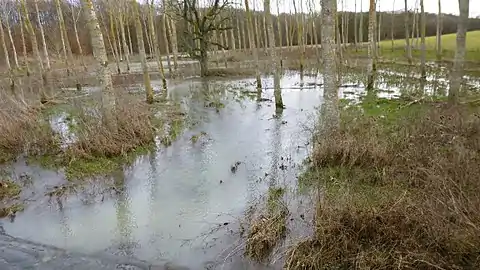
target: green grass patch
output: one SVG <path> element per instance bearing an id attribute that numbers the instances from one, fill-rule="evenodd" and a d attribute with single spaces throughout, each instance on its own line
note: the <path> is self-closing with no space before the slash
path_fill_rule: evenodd
<path id="1" fill-rule="evenodd" d="M 406 61 L 405 43 L 404 39 L 394 40 L 392 51 L 392 44 L 391 40 L 384 40 L 379 43 L 380 49 L 379 53 L 381 57 L 392 59 L 397 59 Z M 480 47 L 477 45 L 480 44 L 480 31 L 471 31 L 467 33 L 466 55 L 465 57 L 467 61 L 473 61 L 477 62 L 480 61 Z M 455 56 L 456 44 L 456 34 L 447 34 L 442 36 L 442 59 L 447 60 L 453 60 Z M 426 56 L 427 60 L 437 60 L 436 51 L 436 36 L 430 36 L 426 38 Z M 410 42 L 412 46 L 412 57 L 417 61 L 419 61 L 421 54 L 420 45 L 420 41 L 418 41 L 418 49 L 416 46 L 416 40 L 411 38 Z M 349 51 L 351 54 L 363 56 L 367 55 L 367 48 L 360 48 L 357 53 L 353 48 Z"/>

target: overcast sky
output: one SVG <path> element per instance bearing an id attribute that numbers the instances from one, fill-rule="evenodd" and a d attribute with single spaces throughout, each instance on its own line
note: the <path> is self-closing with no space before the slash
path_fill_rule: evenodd
<path id="1" fill-rule="evenodd" d="M 315 3 L 316 9 L 319 10 L 321 0 L 278 0 L 281 13 L 290 10 L 293 12 L 293 6 L 292 2 L 295 1 L 298 10 L 300 10 L 302 4 L 304 11 L 308 10 L 308 7 Z M 364 11 L 368 11 L 369 4 L 369 0 L 344 0 L 338 0 L 338 10 L 344 10 L 355 11 L 355 1 L 357 4 L 357 11 L 363 10 Z M 377 11 L 379 6 L 381 11 L 402 10 L 404 9 L 404 0 L 377 0 Z M 459 11 L 458 4 L 458 0 L 441 0 L 442 9 L 442 13 L 445 13 L 458 15 Z M 469 15 L 471 17 L 475 17 L 480 16 L 480 0 L 470 0 Z M 438 13 L 438 0 L 424 0 L 425 11 L 431 13 Z M 249 0 L 251 4 L 255 3 L 256 10 L 263 10 L 263 0 Z M 408 4 L 409 8 L 413 8 L 416 4 L 419 9 L 419 0 L 408 0 Z M 272 9 L 272 13 L 277 13 L 277 0 L 271 0 Z M 233 0 L 239 2 L 244 2 L 244 0 Z M 343 1 L 344 5 L 343 9 L 341 4 Z"/>

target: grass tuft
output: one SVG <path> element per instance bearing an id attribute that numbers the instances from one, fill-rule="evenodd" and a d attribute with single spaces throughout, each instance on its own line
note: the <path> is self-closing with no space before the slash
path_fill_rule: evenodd
<path id="1" fill-rule="evenodd" d="M 349 269 L 353 268 L 370 269 L 404 268 L 425 269 L 476 269 L 480 267 L 479 251 L 480 245 L 480 168 L 480 108 L 468 105 L 450 107 L 440 102 L 414 104 L 398 101 L 368 101 L 359 108 L 345 110 L 343 114 L 343 123 L 337 134 L 327 137 L 316 139 L 310 170 L 302 179 L 312 185 L 320 185 L 321 193 L 318 198 L 315 221 L 315 235 L 291 248 L 287 254 L 285 269 Z"/>

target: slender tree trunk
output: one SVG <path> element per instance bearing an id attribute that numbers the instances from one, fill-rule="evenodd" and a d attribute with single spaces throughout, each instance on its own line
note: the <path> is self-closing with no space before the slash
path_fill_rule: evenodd
<path id="1" fill-rule="evenodd" d="M 1 45 L 3 49 L 4 55 L 5 64 L 6 64 L 8 70 L 11 71 L 11 66 L 9 57 L 8 48 L 6 44 L 5 37 L 2 20 L 1 15 L 0 17 L 0 39 Z M 8 21 L 8 18 L 7 19 Z"/>
<path id="2" fill-rule="evenodd" d="M 163 65 L 159 49 L 158 42 L 155 29 L 154 22 L 153 12 L 154 4 L 153 0 L 149 6 L 147 12 L 148 10 L 148 17 L 150 37 L 152 42 L 153 50 L 162 81 L 162 85 L 165 92 L 167 91 L 167 84 Z M 150 82 L 150 78 L 148 74 L 148 68 L 147 63 L 145 57 L 145 64 L 141 58 L 142 63 L 142 67 L 144 74 L 145 81 L 146 85 L 147 85 L 147 78 L 148 82 L 150 88 L 152 88 Z M 152 89 L 148 89 L 148 85 L 147 87 L 147 102 L 149 103 L 153 102 L 153 89 Z M 140 54 L 142 49 L 139 42 L 139 50 Z M 150 93 L 148 93 L 151 90 L 151 101 L 150 98 Z M 137 3 L 137 2 L 135 0 L 135 8 Z M 139 31 L 137 24 L 137 31 Z M 141 30 L 140 28 L 140 33 L 142 33 Z M 138 32 L 137 37 L 138 39 Z M 142 56 L 139 57 L 143 58 Z"/>
<path id="3" fill-rule="evenodd" d="M 379 10 L 378 15 L 378 23 L 377 21 L 378 27 L 377 26 L 378 32 L 378 37 L 376 45 L 377 45 L 376 56 L 378 57 L 381 48 L 380 45 L 382 33 L 381 28 L 382 30 L 382 14 Z"/>
<path id="4" fill-rule="evenodd" d="M 270 0 L 264 0 L 264 18 L 266 18 L 266 24 L 269 41 L 270 55 L 274 70 L 274 89 L 275 105 L 277 110 L 283 110 L 284 106 L 281 93 L 280 82 L 280 71 L 279 60 L 276 55 L 275 45 L 274 40 L 274 34 L 271 14 L 270 11 Z"/>
<path id="5" fill-rule="evenodd" d="M 358 35 L 357 18 L 357 1 L 355 0 L 354 3 L 354 42 L 355 50 L 358 51 Z"/>
<path id="6" fill-rule="evenodd" d="M 9 38 L 9 40 L 12 46 L 12 52 L 14 60 L 15 68 L 17 69 L 19 68 L 19 64 L 18 57 L 15 45 L 12 34 L 9 21 L 9 18 L 6 18 L 5 22 L 6 24 L 7 33 Z"/>
<path id="7" fill-rule="evenodd" d="M 441 37 L 442 33 L 442 19 L 441 4 L 441 0 L 438 0 L 438 12 L 437 19 L 436 38 L 436 57 L 438 61 L 441 61 L 442 59 L 442 41 Z"/>
<path id="8" fill-rule="evenodd" d="M 43 26 L 40 19 L 40 13 L 38 7 L 38 0 L 34 0 L 34 4 L 36 13 L 36 17 L 40 32 L 41 39 L 42 43 L 42 47 L 45 60 L 46 68 L 48 70 L 52 69 L 51 68 L 50 61 L 48 53 Z"/>
<path id="9" fill-rule="evenodd" d="M 424 0 L 420 0 L 421 14 L 420 14 L 421 34 L 421 78 L 426 81 L 426 46 L 425 42 L 426 28 L 426 20 L 424 6 Z"/>
<path id="10" fill-rule="evenodd" d="M 8 50 L 5 39 L 5 35 L 1 18 L 1 15 L 0 17 L 0 41 L 3 48 L 5 61 L 8 70 L 10 82 L 10 89 L 12 93 L 15 93 L 15 88 L 14 71 L 11 66 L 10 61 Z M 14 45 L 12 42 L 12 46 L 14 47 Z M 8 17 L 5 19 L 8 20 Z"/>
<path id="11" fill-rule="evenodd" d="M 394 49 L 394 32 L 395 16 L 395 0 L 393 2 L 392 15 L 391 19 L 392 17 L 391 27 L 390 32 L 391 30 L 391 50 L 393 53 Z"/>
<path id="12" fill-rule="evenodd" d="M 324 75 L 324 102 L 322 106 L 322 123 L 323 129 L 327 134 L 335 131 L 339 128 L 340 122 L 339 117 L 340 119 L 338 104 L 338 92 L 336 58 L 336 27 L 336 0 L 321 0 L 322 8 L 322 31 L 321 40 L 323 59 Z"/>
<path id="13" fill-rule="evenodd" d="M 146 102 L 150 104 L 153 103 L 153 90 L 150 79 L 147 62 L 145 49 L 143 37 L 143 32 L 140 14 L 139 13 L 138 3 L 134 0 L 131 0 L 131 4 L 133 9 L 133 15 L 135 22 L 135 29 L 137 36 L 137 42 L 139 54 L 140 59 L 143 73 L 145 87 L 146 95 Z M 154 27 L 153 26 L 153 21 L 149 19 L 150 23 L 150 28 Z M 155 33 L 152 28 L 150 33 Z M 160 64 L 159 68 L 162 66 Z"/>
<path id="14" fill-rule="evenodd" d="M 167 62 L 170 76 L 174 76 L 171 62 L 170 55 L 170 51 L 168 39 L 168 28 L 166 12 L 164 9 L 162 16 L 162 25 L 161 23 L 162 29 L 162 37 L 164 41 L 165 46 L 165 50 L 167 58 Z"/>
<path id="15" fill-rule="evenodd" d="M 291 42 L 289 30 L 288 24 L 288 20 L 287 17 L 289 16 L 285 16 L 284 18 L 285 30 L 286 43 L 287 49 L 290 45 L 290 41 Z"/>
<path id="16" fill-rule="evenodd" d="M 228 30 L 229 37 L 230 43 L 229 51 L 230 50 L 236 51 L 234 50 L 236 50 L 236 46 L 234 32 L 233 28 L 234 30 L 233 26 L 232 28 Z"/>
<path id="17" fill-rule="evenodd" d="M 279 0 L 277 0 L 276 5 L 277 3 L 277 14 L 276 18 L 277 24 L 278 40 L 279 38 L 278 46 L 281 48 L 282 46 L 282 41 L 283 37 L 282 33 L 280 17 L 280 8 L 279 10 L 280 5 Z M 281 52 L 283 52 L 280 48 L 280 55 L 281 59 L 283 58 L 282 55 L 283 53 Z"/>
<path id="18" fill-rule="evenodd" d="M 174 69 L 175 73 L 177 72 L 178 68 L 178 52 L 177 33 L 175 22 L 176 24 L 176 22 L 172 20 L 168 20 L 170 31 L 169 30 L 170 35 L 170 39 L 172 48 L 173 59 L 174 65 Z"/>
<path id="19" fill-rule="evenodd" d="M 22 44 L 24 65 L 25 67 L 27 76 L 31 76 L 30 75 L 29 61 L 26 47 L 26 41 L 24 32 L 24 28 L 26 28 L 25 21 L 22 14 L 21 16 L 20 14 L 20 27 Z M 21 0 L 19 0 L 20 7 L 20 11 L 22 9 L 21 4 Z"/>
<path id="20" fill-rule="evenodd" d="M 61 9 L 60 0 L 55 0 L 55 5 L 58 19 L 59 23 L 60 36 L 62 47 L 62 52 L 66 68 L 67 74 L 68 77 L 70 74 L 70 66 L 66 48 L 65 39 L 64 32 L 65 34 L 65 25 L 63 15 L 63 13 Z"/>
<path id="21" fill-rule="evenodd" d="M 404 17 L 405 37 L 406 49 L 406 56 L 409 64 L 413 63 L 412 62 L 412 54 L 409 36 L 409 20 L 408 11 L 407 0 L 404 0 L 404 8 L 405 12 Z"/>
<path id="22" fill-rule="evenodd" d="M 249 0 L 244 0 L 247 19 L 247 28 L 249 44 L 249 47 L 252 51 L 255 63 L 256 82 L 257 90 L 257 97 L 261 97 L 262 87 L 260 72 L 259 63 L 258 51 L 258 47 L 253 45 L 253 28 L 252 15 L 249 8 Z"/>
<path id="23" fill-rule="evenodd" d="M 87 71 L 87 67 L 84 61 L 83 49 L 82 48 L 79 37 L 78 33 L 77 24 L 78 17 L 79 16 L 75 17 L 74 12 L 73 5 L 69 5 L 71 6 L 72 17 L 73 21 L 73 25 L 76 41 L 76 42 L 79 52 L 82 66 L 84 67 L 84 71 Z"/>
<path id="24" fill-rule="evenodd" d="M 127 68 L 127 72 L 130 72 L 130 52 L 127 43 L 125 30 L 124 17 L 125 17 L 124 12 L 124 10 L 123 7 L 119 14 L 120 30 L 122 42 L 122 45 L 125 57 L 126 64 Z"/>
<path id="25" fill-rule="evenodd" d="M 371 92 L 373 90 L 375 78 L 376 66 L 376 51 L 375 53 L 376 48 L 375 43 L 376 13 L 376 9 L 375 0 L 370 0 L 369 15 L 368 37 L 369 41 L 368 54 L 369 59 L 368 70 L 368 74 L 367 91 Z"/>
<path id="26" fill-rule="evenodd" d="M 453 69 L 450 80 L 449 97 L 449 104 L 456 104 L 458 101 L 458 96 L 459 92 L 460 92 L 463 74 L 465 56 L 466 46 L 467 30 L 469 10 L 469 0 L 459 0 L 459 5 L 460 15 L 458 19 L 457 33 L 456 38 L 456 50 Z"/>
<path id="27" fill-rule="evenodd" d="M 126 24 L 127 29 L 127 33 L 129 44 L 128 43 L 129 48 L 129 51 L 132 56 L 134 54 L 132 42 L 132 37 L 130 29 L 130 21 L 131 20 L 127 21 L 127 26 Z"/>
<path id="28" fill-rule="evenodd" d="M 91 41 L 93 54 L 98 64 L 97 78 L 102 86 L 102 103 L 105 125 L 111 130 L 117 130 L 115 107 L 115 97 L 110 70 L 108 66 L 108 61 L 102 33 L 95 11 L 92 0 L 82 0 L 83 4 L 83 11 L 86 19 Z"/>
<path id="29" fill-rule="evenodd" d="M 26 8 L 25 2 L 24 0 L 20 0 L 22 12 L 22 15 L 24 20 L 28 35 L 29 35 L 33 51 L 37 64 L 38 71 L 41 76 L 43 84 L 40 92 L 41 96 L 41 103 L 46 103 L 51 95 L 47 80 L 47 75 L 44 69 L 43 63 L 38 47 L 38 45 L 34 29 L 30 20 L 28 12 Z"/>
<path id="30" fill-rule="evenodd" d="M 363 10 L 363 1 L 361 0 L 360 3 L 360 8 L 361 8 L 360 12 L 360 16 L 359 31 L 359 38 L 361 43 L 365 42 L 364 41 L 364 37 L 363 33 L 364 27 Z"/>
<path id="31" fill-rule="evenodd" d="M 112 53 L 113 53 L 117 68 L 117 73 L 119 74 L 121 73 L 120 64 L 120 54 L 119 50 L 117 50 L 114 27 L 114 22 L 113 15 L 111 9 L 112 8 L 108 8 L 109 24 L 109 38 L 108 38 L 110 46 L 112 49 Z"/>

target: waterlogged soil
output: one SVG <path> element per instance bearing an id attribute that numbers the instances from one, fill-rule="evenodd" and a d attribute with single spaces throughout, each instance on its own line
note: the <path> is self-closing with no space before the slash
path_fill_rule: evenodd
<path id="1" fill-rule="evenodd" d="M 26 174 L 32 181 L 24 196 L 28 203 L 24 211 L 18 213 L 13 221 L 2 220 L 6 234 L 56 249 L 101 258 L 100 254 L 133 258 L 161 266 L 168 264 L 194 269 L 257 269 L 268 268 L 253 263 L 242 257 L 244 241 L 240 234 L 242 221 L 247 210 L 254 206 L 272 185 L 295 189 L 300 165 L 307 155 L 318 108 L 323 100 L 323 84 L 321 76 L 300 76 L 295 72 L 286 72 L 281 81 L 283 98 L 286 108 L 281 114 L 275 112 L 273 100 L 273 82 L 270 76 L 262 78 L 265 88 L 260 101 L 256 101 L 255 81 L 251 78 L 230 80 L 224 79 L 169 81 L 168 99 L 180 103 L 188 118 L 185 131 L 180 133 L 167 148 L 158 137 L 158 150 L 137 158 L 133 164 L 107 177 L 86 179 L 84 186 L 66 186 L 62 196 L 52 191 L 66 183 L 64 172 L 50 170 L 18 160 L 10 169 L 15 175 Z M 344 76 L 339 97 L 357 101 L 365 93 L 361 81 L 356 76 Z M 402 93 L 388 80 L 380 80 L 378 86 L 387 90 L 378 94 L 384 97 L 397 97 Z M 70 269 L 84 269 L 82 265 L 74 266 L 81 256 L 60 256 Z M 0 238 L 1 250 L 9 250 L 16 238 Z M 289 219 L 304 218 L 297 201 Z M 64 131 L 60 114 L 51 124 Z M 0 253 L 0 264 L 11 261 L 9 253 Z M 140 85 L 131 85 L 130 91 L 142 91 Z M 158 89 L 162 82 L 154 81 L 154 86 Z M 15 267 L 25 268 L 26 264 Z"/>

